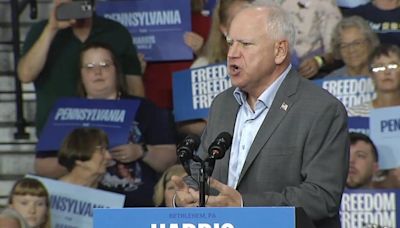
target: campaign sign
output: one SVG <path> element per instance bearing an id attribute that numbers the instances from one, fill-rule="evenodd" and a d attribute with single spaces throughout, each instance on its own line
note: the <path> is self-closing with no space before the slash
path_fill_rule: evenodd
<path id="1" fill-rule="evenodd" d="M 175 72 L 173 74 L 173 98 L 175 121 L 180 121 L 196 119 L 203 119 L 207 118 L 209 108 L 214 97 L 231 86 L 230 78 L 227 73 L 226 63 L 221 64 L 214 64 L 202 67 L 196 68 Z"/>
<path id="2" fill-rule="evenodd" d="M 368 227 L 385 227 L 396 228 L 400 217 L 398 208 L 400 204 L 399 197 L 400 190 L 388 189 L 347 189 L 343 194 L 340 208 L 341 226 L 343 228 Z"/>
<path id="3" fill-rule="evenodd" d="M 184 60 L 193 59 L 193 53 L 191 48 L 184 43 L 184 33 L 191 30 L 191 8 L 190 1 L 186 0 L 119 0 L 115 1 L 98 1 L 96 4 L 96 10 L 97 14 L 119 22 L 127 28 L 131 34 L 135 45 L 138 49 L 138 52 L 143 53 L 147 61 L 155 61 Z"/>
<path id="4" fill-rule="evenodd" d="M 348 123 L 349 131 L 352 132 L 362 133 L 363 134 L 368 135 L 370 134 L 369 125 L 369 117 L 363 117 L 356 116 L 352 117 L 348 117 Z"/>
<path id="5" fill-rule="evenodd" d="M 53 151 L 59 149 L 64 139 L 73 129 L 81 127 L 91 127 L 103 129 L 107 134 L 109 139 L 110 148 L 119 145 L 126 144 L 128 140 L 130 129 L 134 120 L 140 101 L 127 99 L 113 100 L 74 98 L 63 98 L 58 100 L 52 109 L 37 144 L 37 151 Z"/>
<path id="6" fill-rule="evenodd" d="M 205 11 L 210 12 L 210 16 L 211 15 L 216 5 L 216 0 L 206 0 L 205 3 L 205 4 L 203 8 L 203 10 L 207 10 Z"/>
<path id="7" fill-rule="evenodd" d="M 337 77 L 328 77 L 312 81 L 328 91 L 342 102 L 345 107 L 347 108 L 364 103 L 365 102 L 373 100 L 376 96 L 375 89 L 372 79 L 369 77 L 358 77 L 341 76 Z"/>
<path id="8" fill-rule="evenodd" d="M 370 120 L 371 138 L 376 145 L 379 152 L 379 165 L 381 169 L 394 168 L 392 164 L 399 164 L 400 162 L 400 106 L 392 106 L 394 107 L 380 108 L 371 110 L 370 115 Z"/>
<path id="9" fill-rule="evenodd" d="M 94 208 L 122 208 L 125 200 L 125 195 L 81 186 L 67 183 L 61 181 L 30 175 L 25 176 L 28 177 L 40 180 L 44 184 L 50 195 L 50 199 L 51 227 L 57 228 L 66 227 L 72 228 L 93 227 L 93 212 Z"/>
<path id="10" fill-rule="evenodd" d="M 94 209 L 94 228 L 126 227 L 129 224 L 134 224 L 134 228 L 250 228 L 274 228 L 278 227 L 291 228 L 295 227 L 295 207 L 249 207 L 235 208 L 231 207 L 219 208 L 214 208 L 210 207 L 204 208 L 199 207 L 197 208 L 135 208 L 113 209 Z"/>

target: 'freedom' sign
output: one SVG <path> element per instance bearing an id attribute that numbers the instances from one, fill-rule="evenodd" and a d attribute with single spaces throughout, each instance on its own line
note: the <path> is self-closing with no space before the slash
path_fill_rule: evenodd
<path id="1" fill-rule="evenodd" d="M 376 96 L 375 89 L 372 79 L 369 77 L 355 77 L 343 76 L 341 77 L 328 77 L 323 79 L 313 80 L 313 82 L 330 92 L 334 96 L 341 101 L 346 108 L 362 104 L 362 103 L 373 100 Z"/>
<path id="2" fill-rule="evenodd" d="M 198 68 L 175 72 L 173 75 L 173 97 L 175 120 L 180 121 L 196 119 L 205 119 L 208 114 L 208 110 L 214 97 L 231 86 L 230 78 L 227 73 L 226 63 L 221 64 L 214 64 Z"/>

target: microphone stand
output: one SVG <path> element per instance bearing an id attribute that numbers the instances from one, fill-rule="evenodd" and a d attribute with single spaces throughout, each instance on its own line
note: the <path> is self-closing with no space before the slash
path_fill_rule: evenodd
<path id="1" fill-rule="evenodd" d="M 209 164 L 210 159 L 203 160 L 199 157 L 197 156 L 193 156 L 193 160 L 200 163 L 199 178 L 199 207 L 204 207 L 206 206 L 206 202 L 205 198 L 206 194 L 206 185 L 208 178 L 209 174 L 207 168 Z"/>
<path id="2" fill-rule="evenodd" d="M 199 207 L 205 207 L 205 194 L 206 188 L 205 188 L 207 180 L 207 175 L 205 171 L 205 162 L 203 161 L 202 160 L 201 165 L 199 179 L 200 179 L 199 182 Z"/>

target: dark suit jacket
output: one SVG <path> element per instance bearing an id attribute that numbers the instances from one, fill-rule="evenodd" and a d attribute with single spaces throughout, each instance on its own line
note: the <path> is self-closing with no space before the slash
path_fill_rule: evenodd
<path id="1" fill-rule="evenodd" d="M 301 78 L 295 71 L 291 70 L 281 85 L 267 115 L 260 128 L 249 151 L 236 189 L 242 194 L 244 206 L 291 206 L 302 207 L 308 215 L 318 227 L 340 227 L 338 213 L 339 207 L 348 169 L 348 163 L 349 147 L 346 111 L 341 102 L 309 80 Z M 211 105 L 207 127 L 202 137 L 202 143 L 198 152 L 201 158 L 205 158 L 209 146 L 219 133 L 226 131 L 233 135 L 234 126 L 239 106 L 233 95 L 234 88 L 230 88 L 216 97 Z M 230 151 L 227 151 L 225 157 L 216 161 L 213 177 L 226 184 L 228 179 L 228 174 Z"/>

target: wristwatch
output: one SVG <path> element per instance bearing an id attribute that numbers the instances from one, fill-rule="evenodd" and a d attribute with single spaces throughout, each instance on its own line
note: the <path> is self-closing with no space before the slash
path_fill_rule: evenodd
<path id="1" fill-rule="evenodd" d="M 149 150 L 148 149 L 147 145 L 144 143 L 141 144 L 143 153 L 141 159 L 143 159 L 147 154 Z"/>

